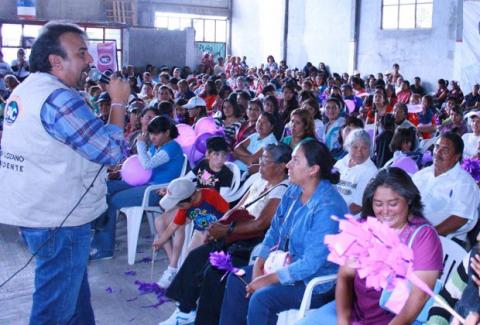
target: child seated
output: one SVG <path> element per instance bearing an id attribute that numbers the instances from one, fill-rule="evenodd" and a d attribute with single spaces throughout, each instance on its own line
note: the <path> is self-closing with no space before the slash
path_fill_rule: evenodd
<path id="1" fill-rule="evenodd" d="M 201 160 L 193 170 L 184 177 L 196 182 L 198 188 L 213 188 L 223 196 L 230 190 L 233 178 L 233 173 L 225 164 L 228 157 L 228 145 L 224 137 L 216 136 L 208 139 L 206 143 L 207 150 L 206 159 Z"/>
<path id="2" fill-rule="evenodd" d="M 166 193 L 160 201 L 160 205 L 169 215 L 169 212 L 178 208 L 175 216 L 168 226 L 153 243 L 154 249 L 157 250 L 164 247 L 169 259 L 169 266 L 164 272 L 158 284 L 162 287 L 168 287 L 176 274 L 179 255 L 183 245 L 184 237 L 184 227 L 187 221 L 194 223 L 194 231 L 189 248 L 191 250 L 199 246 L 206 240 L 208 232 L 206 231 L 210 225 L 220 219 L 229 208 L 229 204 L 220 195 L 216 190 L 207 188 L 201 189 L 197 189 L 192 181 L 184 178 L 180 178 L 171 182 L 166 190 Z M 173 246 L 168 242 L 176 232 L 174 239 Z"/>

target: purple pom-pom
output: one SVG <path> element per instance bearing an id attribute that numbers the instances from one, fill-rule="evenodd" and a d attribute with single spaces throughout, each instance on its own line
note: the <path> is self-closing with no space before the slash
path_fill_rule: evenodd
<path id="1" fill-rule="evenodd" d="M 480 182 L 480 159 L 468 158 L 464 159 L 461 165 L 463 169 L 467 171 L 475 180 L 476 182 Z"/>
<path id="2" fill-rule="evenodd" d="M 218 251 L 216 252 L 211 252 L 209 255 L 209 260 L 212 266 L 216 267 L 220 270 L 224 270 L 228 272 L 235 272 L 239 269 L 233 267 L 230 254 L 222 251 Z"/>

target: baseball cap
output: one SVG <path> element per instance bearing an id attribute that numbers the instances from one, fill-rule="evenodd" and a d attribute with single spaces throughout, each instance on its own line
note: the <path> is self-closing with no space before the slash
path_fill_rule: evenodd
<path id="1" fill-rule="evenodd" d="M 200 106 L 206 106 L 206 102 L 201 98 L 197 96 L 193 96 L 195 97 L 190 98 L 187 104 L 183 105 L 183 107 L 187 109 L 191 109 Z"/>
<path id="2" fill-rule="evenodd" d="M 168 185 L 167 190 L 167 194 L 159 202 L 161 209 L 162 207 L 165 211 L 169 211 L 173 209 L 182 201 L 191 197 L 195 191 L 196 187 L 194 183 L 188 179 L 184 178 L 179 178 L 174 180 Z"/>

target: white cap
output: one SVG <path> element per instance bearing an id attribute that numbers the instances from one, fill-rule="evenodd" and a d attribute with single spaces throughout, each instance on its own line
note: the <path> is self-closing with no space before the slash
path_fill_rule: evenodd
<path id="1" fill-rule="evenodd" d="M 480 118 L 480 111 L 470 111 L 472 112 L 468 112 L 465 116 L 465 118 L 469 118 L 476 117 Z"/>
<path id="2" fill-rule="evenodd" d="M 159 204 L 165 211 L 169 211 L 175 208 L 178 204 L 180 202 L 191 197 L 195 191 L 196 187 L 194 183 L 188 179 L 184 178 L 179 178 L 174 180 L 168 185 L 167 190 L 167 194 L 161 199 Z"/>
<path id="3" fill-rule="evenodd" d="M 190 99 L 187 104 L 186 104 L 181 107 L 188 109 L 190 109 L 201 106 L 206 106 L 206 102 L 201 98 L 197 96 L 195 96 L 191 98 Z"/>

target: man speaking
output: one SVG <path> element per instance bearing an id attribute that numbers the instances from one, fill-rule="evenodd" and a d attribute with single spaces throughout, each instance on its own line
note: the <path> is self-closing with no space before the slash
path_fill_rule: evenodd
<path id="1" fill-rule="evenodd" d="M 106 211 L 106 188 L 103 165 L 114 165 L 120 161 L 125 144 L 123 136 L 125 109 L 130 91 L 128 83 L 112 77 L 108 90 L 112 100 L 112 106 L 109 123 L 105 125 L 91 111 L 77 90 L 82 89 L 93 59 L 87 49 L 87 38 L 85 33 L 78 25 L 56 22 L 50 22 L 44 26 L 33 46 L 30 57 L 30 76 L 15 89 L 6 105 L 0 167 L 0 223 L 19 226 L 32 254 L 36 252 L 35 286 L 30 324 L 94 324 L 87 274 L 90 242 L 90 222 Z"/>

